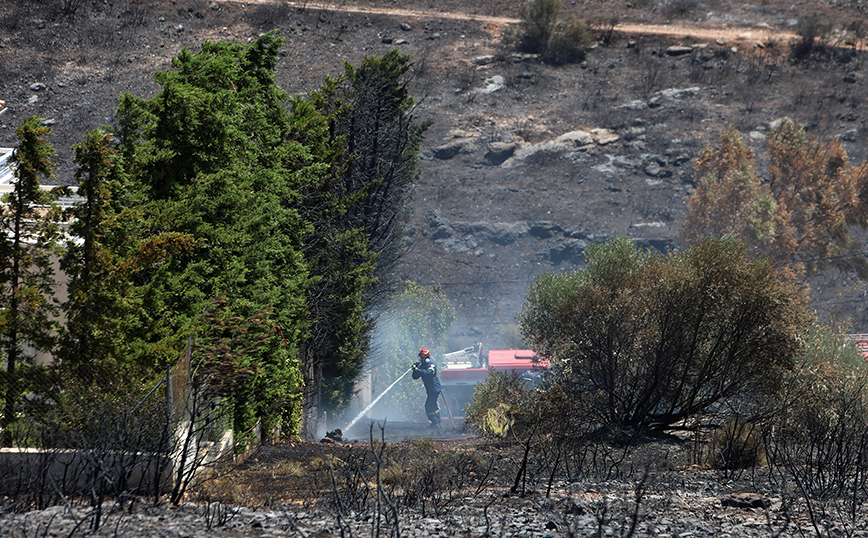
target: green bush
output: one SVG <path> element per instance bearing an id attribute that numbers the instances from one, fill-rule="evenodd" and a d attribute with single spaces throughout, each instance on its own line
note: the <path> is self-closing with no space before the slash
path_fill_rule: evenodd
<path id="1" fill-rule="evenodd" d="M 782 280 L 771 261 L 751 258 L 744 246 L 733 238 L 707 239 L 681 252 L 662 255 L 639 250 L 631 240 L 621 235 L 604 244 L 591 245 L 585 253 L 586 270 L 538 276 L 530 290 L 520 316 L 522 331 L 535 351 L 552 360 L 553 382 L 561 387 L 570 403 L 586 399 L 596 420 L 614 428 L 658 430 L 750 393 L 761 395 L 776 391 L 801 349 L 810 318 L 796 284 Z"/>
<path id="2" fill-rule="evenodd" d="M 766 430 L 766 445 L 771 463 L 786 470 L 797 484 L 802 495 L 815 499 L 842 498 L 861 499 L 868 490 L 868 460 L 864 457 L 868 450 L 868 374 L 865 363 L 851 342 L 844 340 L 842 335 L 827 329 L 815 327 L 805 335 L 806 350 L 789 374 L 776 398 L 779 411 L 772 415 Z"/>
<path id="3" fill-rule="evenodd" d="M 507 35 L 505 41 L 509 43 L 515 43 L 520 51 L 539 54 L 543 61 L 555 64 L 561 64 L 582 61 L 592 41 L 592 34 L 586 22 L 578 17 L 572 16 L 563 20 L 559 19 L 562 4 L 560 0 L 535 0 L 519 8 L 521 20 L 518 35 Z"/>
<path id="4" fill-rule="evenodd" d="M 560 0 L 535 0 L 520 7 L 519 14 L 521 19 L 519 48 L 525 52 L 542 54 L 546 52 L 551 38 L 554 33 L 562 4 Z"/>
<path id="5" fill-rule="evenodd" d="M 464 411 L 465 420 L 484 433 L 502 438 L 517 428 L 525 426 L 527 411 L 532 405 L 536 398 L 533 389 L 514 372 L 503 372 L 494 370 L 489 373 L 485 380 L 477 384 L 474 389 L 474 394 L 470 402 L 465 406 Z"/>
<path id="6" fill-rule="evenodd" d="M 573 16 L 557 25 L 557 29 L 550 38 L 549 43 L 543 55 L 543 59 L 548 63 L 557 64 L 577 63 L 584 59 L 592 41 L 591 31 L 585 21 L 577 17 Z"/>

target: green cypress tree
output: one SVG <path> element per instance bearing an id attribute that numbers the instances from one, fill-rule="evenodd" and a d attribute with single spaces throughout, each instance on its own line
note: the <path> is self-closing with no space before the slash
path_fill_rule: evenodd
<path id="1" fill-rule="evenodd" d="M 408 56 L 392 51 L 380 58 L 367 56 L 358 68 L 345 63 L 345 72 L 337 78 L 328 77 L 318 92 L 312 92 L 310 102 L 327 118 L 329 142 L 322 142 L 322 147 L 340 146 L 343 151 L 338 154 L 330 153 L 332 174 L 325 183 L 317 185 L 312 194 L 320 201 L 307 217 L 314 223 L 313 233 L 306 238 L 306 255 L 316 279 L 308 293 L 312 334 L 303 349 L 306 379 L 307 420 L 316 422 L 321 407 L 339 413 L 350 401 L 354 393 L 355 382 L 363 367 L 375 321 L 371 313 L 373 306 L 387 299 L 394 286 L 390 275 L 406 249 L 402 239 L 410 186 L 417 177 L 416 162 L 423 134 L 429 124 L 416 122 L 412 114 L 414 102 L 405 83 L 412 62 Z"/>
<path id="2" fill-rule="evenodd" d="M 15 176 L 14 191 L 4 196 L 0 224 L 3 233 L 0 237 L 0 345 L 5 356 L 6 368 L 3 378 L 4 405 L 0 427 L 3 431 L 3 444 L 8 445 L 12 440 L 11 426 L 14 421 L 22 394 L 29 390 L 28 381 L 39 377 L 26 372 L 33 359 L 24 349 L 29 346 L 36 351 L 49 351 L 53 345 L 56 326 L 56 307 L 53 301 L 54 272 L 51 259 L 58 254 L 59 225 L 60 212 L 54 201 L 56 195 L 41 188 L 42 179 L 52 177 L 54 149 L 47 139 L 51 131 L 50 127 L 42 125 L 42 119 L 29 116 L 16 131 L 20 142 L 10 160 Z"/>
<path id="3" fill-rule="evenodd" d="M 124 339 L 125 295 L 128 279 L 125 271 L 132 246 L 132 223 L 140 219 L 138 213 L 125 207 L 135 207 L 141 199 L 125 172 L 121 154 L 112 144 L 112 135 L 101 129 L 88 132 L 84 141 L 74 146 L 77 168 L 78 194 L 83 201 L 75 203 L 70 212 L 69 232 L 71 237 L 61 262 L 61 268 L 67 276 L 67 300 L 63 306 L 66 320 L 55 355 L 60 365 L 71 378 L 86 385 L 98 383 L 103 389 L 132 379 L 122 369 L 120 346 Z"/>

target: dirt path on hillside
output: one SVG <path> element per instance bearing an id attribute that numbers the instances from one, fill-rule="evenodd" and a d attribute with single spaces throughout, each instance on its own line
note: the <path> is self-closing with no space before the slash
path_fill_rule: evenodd
<path id="1" fill-rule="evenodd" d="M 781 41 L 785 42 L 800 37 L 794 33 L 775 30 L 771 28 L 731 27 L 712 28 L 693 26 L 624 23 L 615 25 L 615 31 L 626 34 L 667 36 L 695 40 L 707 40 L 722 43 Z M 504 27 L 518 24 L 520 19 L 515 18 L 456 12 L 444 12 L 428 10 L 385 8 L 316 2 L 286 2 L 290 6 L 301 9 L 311 9 L 352 13 L 380 14 L 412 19 L 442 19 L 476 21 L 488 24 L 486 30 L 493 34 L 499 34 Z M 248 4 L 276 3 L 280 0 L 247 0 Z"/>

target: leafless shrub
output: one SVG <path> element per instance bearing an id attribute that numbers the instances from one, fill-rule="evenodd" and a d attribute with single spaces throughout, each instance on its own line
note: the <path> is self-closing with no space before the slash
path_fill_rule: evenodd
<path id="1" fill-rule="evenodd" d="M 593 18 L 588 20 L 588 25 L 590 30 L 597 40 L 606 45 L 610 45 L 614 41 L 615 29 L 619 22 L 616 17 L 606 17 L 604 18 Z"/>
<path id="2" fill-rule="evenodd" d="M 317 465 L 310 466 L 312 490 L 318 491 L 327 485 L 332 492 L 330 504 L 332 510 L 345 517 L 352 513 L 372 513 L 373 536 L 379 536 L 386 528 L 396 529 L 401 510 L 416 510 L 425 517 L 434 516 L 440 517 L 447 513 L 471 492 L 480 493 L 489 485 L 492 463 L 471 450 L 437 452 L 435 443 L 430 439 L 414 440 L 411 453 L 397 453 L 384 441 L 386 424 L 379 425 L 379 438 L 375 437 L 372 423 L 368 450 L 363 452 L 356 451 L 348 453 L 341 459 L 323 454 Z"/>
<path id="3" fill-rule="evenodd" d="M 671 17 L 682 18 L 688 16 L 696 10 L 699 4 L 698 0 L 671 0 L 667 7 L 667 12 Z"/>
<path id="4" fill-rule="evenodd" d="M 636 90 L 646 99 L 650 97 L 655 92 L 661 89 L 662 76 L 660 63 L 656 61 L 648 61 L 643 63 L 642 71 L 636 82 Z"/>
<path id="5" fill-rule="evenodd" d="M 138 28 L 144 26 L 147 18 L 148 10 L 148 4 L 147 0 L 129 0 L 129 1 L 126 7 L 122 12 L 120 17 L 121 23 L 121 28 L 129 30 Z"/>

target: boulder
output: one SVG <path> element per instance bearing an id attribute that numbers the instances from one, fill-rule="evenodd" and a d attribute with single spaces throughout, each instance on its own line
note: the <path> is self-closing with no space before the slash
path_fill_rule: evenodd
<path id="1" fill-rule="evenodd" d="M 588 245 L 587 241 L 580 239 L 570 239 L 553 247 L 549 250 L 548 257 L 553 264 L 567 263 L 577 265 L 584 263 L 584 254 Z"/>
<path id="2" fill-rule="evenodd" d="M 674 45 L 666 48 L 665 51 L 666 55 L 675 57 L 680 56 L 686 55 L 692 53 L 694 47 L 686 46 Z"/>
<path id="3" fill-rule="evenodd" d="M 552 237 L 557 234 L 561 234 L 565 231 L 560 225 L 547 221 L 540 221 L 542 222 L 537 222 L 530 225 L 529 232 L 531 236 L 541 239 L 546 239 Z"/>
<path id="4" fill-rule="evenodd" d="M 602 128 L 598 128 L 591 131 L 591 135 L 595 143 L 599 145 L 607 145 L 614 142 L 618 141 L 620 137 L 613 132 L 607 129 Z"/>
<path id="5" fill-rule="evenodd" d="M 450 159 L 461 153 L 472 153 L 475 148 L 473 141 L 468 139 L 457 139 L 436 147 L 432 150 L 433 156 L 444 161 Z"/>
<path id="6" fill-rule="evenodd" d="M 518 144 L 514 142 L 493 142 L 489 145 L 484 157 L 486 164 L 497 166 L 501 164 L 514 155 L 517 148 L 518 148 Z"/>
<path id="7" fill-rule="evenodd" d="M 487 94 L 495 92 L 500 90 L 505 87 L 505 80 L 503 76 L 499 75 L 494 75 L 487 78 L 484 82 L 484 87 L 474 90 L 475 93 L 483 94 Z"/>

